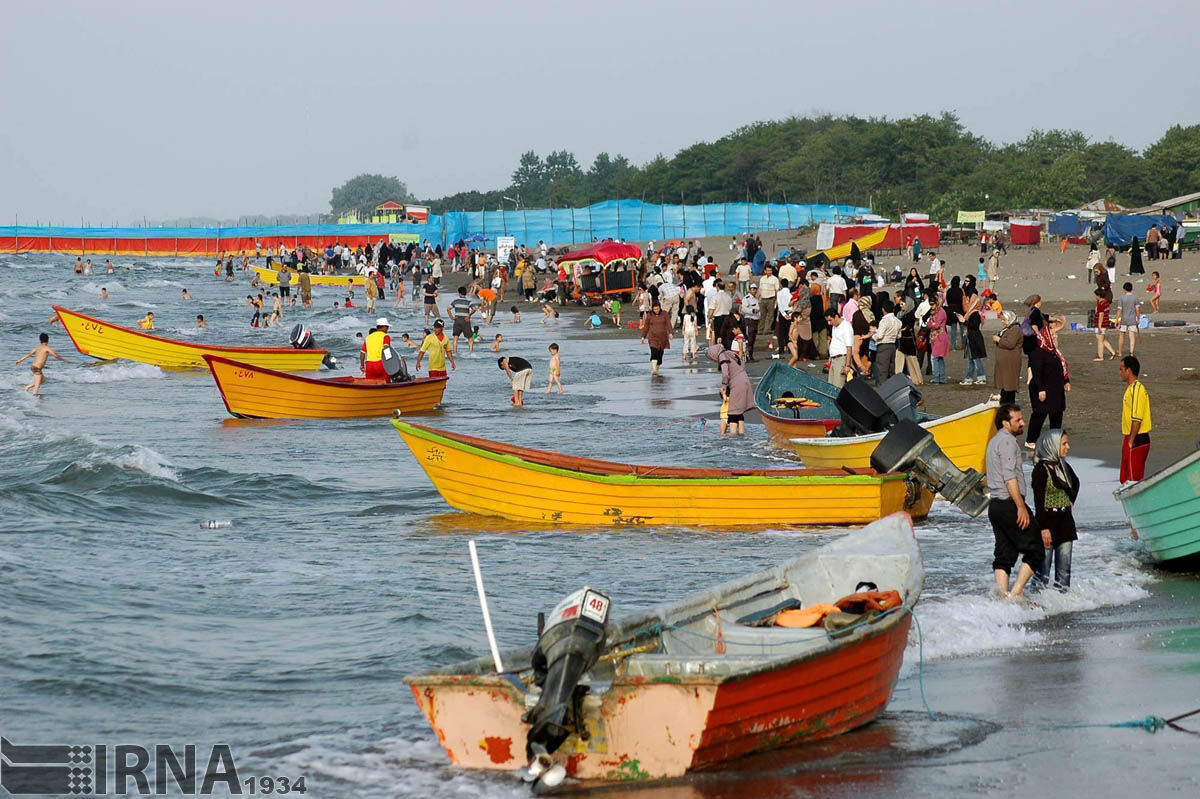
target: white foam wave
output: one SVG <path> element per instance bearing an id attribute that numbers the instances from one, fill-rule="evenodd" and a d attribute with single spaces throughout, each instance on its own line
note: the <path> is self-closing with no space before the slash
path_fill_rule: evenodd
<path id="1" fill-rule="evenodd" d="M 118 304 L 122 306 L 129 306 L 151 310 L 157 309 L 157 305 L 144 302 L 137 300 L 121 300 Z"/>
<path id="2" fill-rule="evenodd" d="M 102 288 L 106 288 L 109 294 L 118 293 L 125 291 L 127 287 L 115 280 L 104 282 L 87 282 L 80 287 L 81 291 L 90 294 L 99 295 Z"/>
<path id="3" fill-rule="evenodd" d="M 162 279 L 152 279 L 142 284 L 144 287 L 151 288 L 171 287 L 182 288 L 186 285 L 180 282 Z"/>
<path id="4" fill-rule="evenodd" d="M 329 321 L 320 321 L 314 322 L 309 325 L 310 329 L 316 332 L 333 332 L 356 331 L 363 331 L 370 326 L 365 318 L 350 316 L 342 316 L 341 318 Z"/>
<path id="5" fill-rule="evenodd" d="M 311 781 L 326 784 L 333 781 L 344 782 L 355 795 L 363 797 L 426 796 L 450 797 L 529 797 L 529 788 L 512 774 L 471 772 L 451 769 L 446 756 L 431 734 L 427 739 L 383 738 L 366 744 L 343 735 L 311 737 L 300 742 L 302 749 L 272 760 L 289 772 L 306 773 Z"/>
<path id="6" fill-rule="evenodd" d="M 164 456 L 153 449 L 140 445 L 121 446 L 117 451 L 94 453 L 80 460 L 73 462 L 73 466 L 92 471 L 108 466 L 130 471 L 139 471 L 149 476 L 173 482 L 179 482 L 179 475 Z"/>
<path id="7" fill-rule="evenodd" d="M 991 592 L 990 563 L 982 563 L 980 579 L 972 585 L 978 589 L 974 594 L 955 593 L 923 597 L 915 609 L 922 628 L 924 659 L 936 660 L 1025 647 L 1045 643 L 1045 633 L 1037 628 L 1039 622 L 1057 615 L 1131 603 L 1147 596 L 1146 585 L 1156 578 L 1142 567 L 1133 556 L 1120 550 L 1115 531 L 1090 534 L 1082 530 L 1074 548 L 1072 583 L 1068 591 L 1044 590 L 1026 592 L 1026 601 L 1003 600 Z M 914 625 L 905 657 L 905 674 L 916 668 L 918 657 L 918 634 Z"/>
<path id="8" fill-rule="evenodd" d="M 106 363 L 96 366 L 77 369 L 68 369 L 54 374 L 52 378 L 65 382 L 85 384 L 95 384 L 115 382 L 136 379 L 162 379 L 166 375 L 159 367 L 140 363 Z"/>

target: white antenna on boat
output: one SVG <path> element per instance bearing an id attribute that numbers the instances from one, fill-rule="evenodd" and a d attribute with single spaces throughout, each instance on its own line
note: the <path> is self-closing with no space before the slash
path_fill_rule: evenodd
<path id="1" fill-rule="evenodd" d="M 475 541 L 470 539 L 469 548 L 479 600 L 492 655 L 497 673 L 504 671 L 492 625 L 481 572 Z"/>

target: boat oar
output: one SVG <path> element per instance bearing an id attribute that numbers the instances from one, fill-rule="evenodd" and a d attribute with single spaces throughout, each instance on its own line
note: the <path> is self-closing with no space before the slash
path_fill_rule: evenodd
<path id="1" fill-rule="evenodd" d="M 498 674 L 504 671 L 496 640 L 494 633 L 484 587 L 475 541 L 470 539 L 469 548 L 480 605 L 495 667 Z"/>

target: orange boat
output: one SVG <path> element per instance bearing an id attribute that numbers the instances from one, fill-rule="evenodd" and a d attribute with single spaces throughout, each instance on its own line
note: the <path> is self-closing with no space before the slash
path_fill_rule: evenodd
<path id="1" fill-rule="evenodd" d="M 562 730 L 567 736 L 549 749 L 546 767 L 580 780 L 623 781 L 674 777 L 750 753 L 789 746 L 837 735 L 867 724 L 883 712 L 898 678 L 914 607 L 923 586 L 921 555 L 908 515 L 894 514 L 807 554 L 616 623 L 607 623 L 608 604 L 622 601 L 584 587 L 547 617 L 547 633 L 562 619 L 588 616 L 604 627 L 592 661 L 582 661 L 577 686 L 586 688 Z M 526 647 L 404 678 L 452 763 L 476 769 L 517 770 L 527 766 L 526 746 L 536 753 L 539 729 L 524 720 L 531 707 L 535 719 L 545 692 L 560 690 L 548 677 L 540 690 L 534 683 L 535 649 Z M 815 626 L 800 628 L 795 616 L 822 618 Z M 861 581 L 870 581 L 872 594 L 858 594 Z M 581 594 L 579 612 L 567 605 Z M 554 652 L 539 641 L 537 652 Z"/>
<path id="2" fill-rule="evenodd" d="M 350 376 L 320 379 L 297 376 L 217 356 L 203 355 L 228 411 L 235 417 L 281 419 L 351 419 L 390 416 L 395 410 L 406 414 L 432 411 L 440 404 L 447 382 L 446 377 L 422 378 L 396 383 Z"/>

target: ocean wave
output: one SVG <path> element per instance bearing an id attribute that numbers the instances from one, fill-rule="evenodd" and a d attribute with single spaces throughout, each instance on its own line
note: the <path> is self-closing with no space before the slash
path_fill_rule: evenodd
<path id="1" fill-rule="evenodd" d="M 1053 636 L 1054 616 L 1132 603 L 1149 595 L 1145 586 L 1155 579 L 1119 541 L 1117 531 L 1098 531 L 1091 533 L 1082 530 L 1074 549 L 1072 584 L 1067 591 L 1026 589 L 1026 601 L 1005 600 L 992 593 L 990 558 L 979 563 L 980 578 L 972 584 L 979 589 L 976 594 L 959 593 L 923 596 L 915 610 L 920 622 L 925 660 L 945 659 L 1046 644 Z M 915 626 L 911 632 L 904 670 L 906 674 L 915 669 L 918 658 L 918 633 Z"/>
<path id="2" fill-rule="evenodd" d="M 162 454 L 150 448 L 136 444 L 121 446 L 112 452 L 92 454 L 71 463 L 59 477 L 65 477 L 73 472 L 103 472 L 114 468 L 118 470 L 140 472 L 151 477 L 172 482 L 179 483 L 179 474 Z"/>
<path id="3" fill-rule="evenodd" d="M 115 305 L 122 306 L 128 306 L 151 310 L 158 308 L 158 305 L 152 304 L 137 300 L 122 300 Z"/>
<path id="4" fill-rule="evenodd" d="M 167 375 L 159 367 L 140 363 L 103 363 L 99 365 L 75 369 L 65 369 L 54 374 L 53 379 L 62 382 L 85 384 L 98 384 L 137 379 L 162 379 Z"/>
<path id="5" fill-rule="evenodd" d="M 90 294 L 99 295 L 102 288 L 106 288 L 110 294 L 126 291 L 128 288 L 115 279 L 101 283 L 97 282 L 88 282 L 79 287 L 81 291 Z"/>
<path id="6" fill-rule="evenodd" d="M 342 316 L 341 318 L 330 321 L 321 321 L 313 322 L 307 325 L 313 332 L 331 332 L 364 331 L 370 325 L 365 318 L 350 316 Z"/>
<path id="7" fill-rule="evenodd" d="M 172 280 L 158 279 L 153 279 L 141 284 L 143 287 L 150 288 L 173 287 L 183 289 L 186 284 Z"/>

